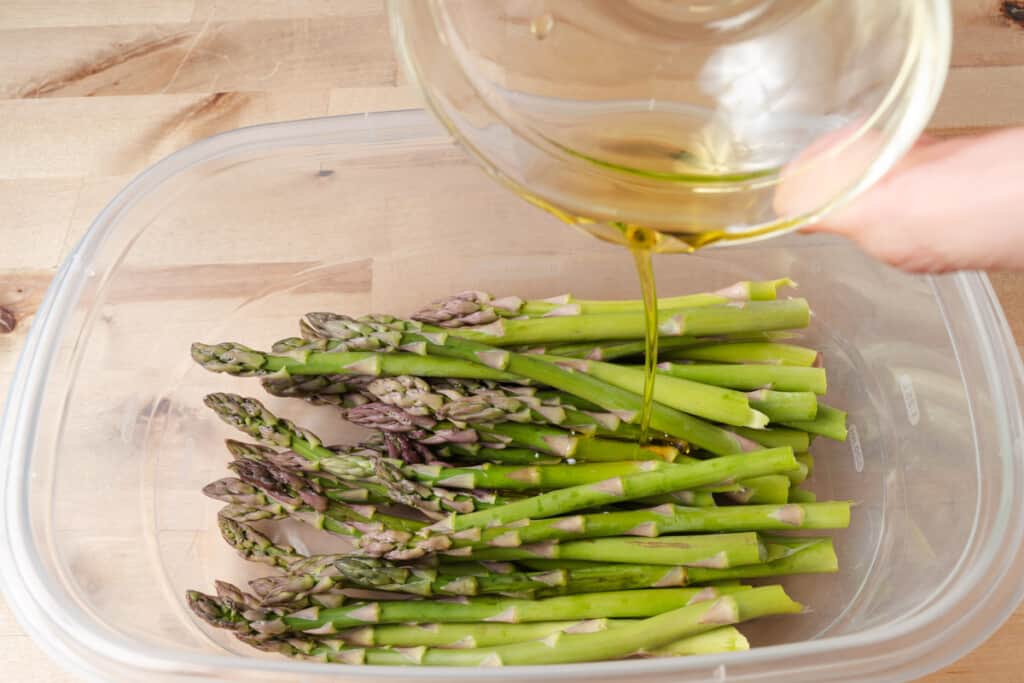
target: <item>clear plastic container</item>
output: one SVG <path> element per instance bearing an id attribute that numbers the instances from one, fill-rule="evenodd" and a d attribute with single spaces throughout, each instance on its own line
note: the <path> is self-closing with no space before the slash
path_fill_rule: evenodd
<path id="1" fill-rule="evenodd" d="M 816 312 L 807 340 L 823 349 L 830 374 L 830 402 L 850 410 L 852 426 L 848 444 L 817 444 L 813 489 L 821 496 L 859 500 L 851 529 L 836 536 L 843 571 L 836 576 L 792 578 L 785 584 L 812 612 L 750 628 L 756 650 L 720 656 L 489 670 L 352 668 L 264 657 L 196 623 L 183 604 L 185 588 L 209 589 L 215 576 L 239 581 L 261 571 L 238 558 L 218 539 L 214 504 L 199 493 L 202 484 L 225 473 L 222 440 L 230 434 L 199 401 L 209 390 L 259 391 L 251 381 L 210 374 L 192 365 L 188 342 L 232 338 L 263 345 L 287 333 L 305 310 L 407 312 L 421 302 L 470 287 L 523 295 L 633 296 L 638 289 L 630 260 L 621 249 L 577 233 L 507 192 L 479 171 L 424 112 L 415 111 L 273 125 L 231 132 L 188 148 L 146 171 L 111 203 L 61 270 L 35 322 L 11 389 L 0 438 L 3 497 L 0 515 L 0 581 L 22 624 L 55 659 L 86 678 L 125 681 L 240 680 L 509 681 L 513 680 L 666 681 L 893 681 L 910 679 L 947 664 L 977 645 L 1011 613 L 1024 592 L 1024 468 L 1022 464 L 1021 362 L 987 279 L 971 273 L 939 278 L 910 277 L 877 264 L 844 242 L 803 236 L 656 262 L 662 294 L 719 287 L 741 278 L 794 277 Z M 289 404 L 287 411 L 332 438 L 344 436 L 329 410 Z"/>

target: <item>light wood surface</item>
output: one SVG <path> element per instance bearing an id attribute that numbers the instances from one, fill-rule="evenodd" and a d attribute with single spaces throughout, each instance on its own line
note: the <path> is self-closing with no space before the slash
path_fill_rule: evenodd
<path id="1" fill-rule="evenodd" d="M 5 391 L 32 317 L 56 268 L 106 202 L 135 174 L 166 154 L 214 133 L 245 125 L 326 115 L 417 107 L 418 96 L 403 80 L 392 54 L 382 4 L 379 0 L 0 0 L 0 210 L 3 244 L 0 250 L 0 302 L 18 321 L 12 333 L 0 333 L 0 395 Z M 1009 20 L 998 0 L 956 0 L 956 36 L 952 73 L 932 127 L 939 135 L 969 134 L 1024 122 L 1024 28 Z M 1024 637 L 1024 607 L 986 643 L 950 668 L 923 679 L 930 683 L 1024 681 L 1024 650 L 1014 645 Z M 76 679 L 41 654 L 0 601 L 0 672 L 6 681 L 70 681 Z M 1024 275 L 996 274 L 992 277 L 1018 340 L 1024 339 Z"/>

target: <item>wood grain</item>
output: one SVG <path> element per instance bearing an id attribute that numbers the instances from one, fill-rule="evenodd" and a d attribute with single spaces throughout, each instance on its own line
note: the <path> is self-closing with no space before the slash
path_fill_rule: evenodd
<path id="1" fill-rule="evenodd" d="M 153 161 L 204 137 L 240 126 L 325 115 L 416 107 L 419 97 L 401 78 L 390 48 L 382 0 L 3 0 L 0 6 L 0 141 L 0 204 L 5 242 L 0 252 L 0 305 L 9 308 L 18 321 L 12 333 L 0 335 L 0 392 L 5 391 L 18 353 L 56 267 L 86 230 L 92 219 L 122 186 Z M 1000 0 L 955 0 L 956 35 L 948 84 L 931 126 L 940 135 L 975 134 L 1024 122 L 1024 26 L 1016 25 Z M 1019 610 L 993 638 L 956 664 L 924 679 L 930 683 L 964 683 L 1024 680 L 1024 651 L 1015 645 L 1024 635 L 1024 610 Z M 0 668 L 10 680 L 71 681 L 74 677 L 43 656 L 0 603 Z M 1024 339 L 1024 276 L 993 273 L 993 281 L 1017 338 Z M 366 269 L 357 263 L 332 286 L 365 288 Z M 148 284 L 174 297 L 175 274 L 158 272 Z M 240 271 L 220 274 L 244 287 L 245 274 Z M 275 267 L 303 268 L 302 262 Z"/>

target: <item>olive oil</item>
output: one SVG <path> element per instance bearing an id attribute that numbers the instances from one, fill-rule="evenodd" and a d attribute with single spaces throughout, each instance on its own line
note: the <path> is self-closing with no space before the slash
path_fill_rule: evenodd
<path id="1" fill-rule="evenodd" d="M 658 314 L 656 284 L 653 269 L 651 248 L 656 241 L 657 235 L 654 231 L 642 228 L 629 228 L 626 233 L 640 282 L 645 314 L 645 378 L 640 419 L 641 433 L 641 443 L 647 443 L 650 423 L 658 353 L 658 334 L 657 319 Z"/>

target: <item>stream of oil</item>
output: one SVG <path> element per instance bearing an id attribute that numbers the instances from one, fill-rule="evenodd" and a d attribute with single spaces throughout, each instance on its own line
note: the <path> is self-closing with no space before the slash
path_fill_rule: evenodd
<path id="1" fill-rule="evenodd" d="M 690 254 L 713 243 L 746 239 L 783 230 L 790 226 L 782 221 L 766 228 L 738 233 L 705 230 L 691 233 L 663 232 L 653 228 L 623 223 L 601 223 L 596 220 L 571 214 L 515 186 L 514 191 L 527 201 L 541 208 L 566 223 L 582 229 L 603 240 L 621 244 L 632 253 L 640 285 L 645 312 L 645 378 L 640 418 L 641 444 L 648 441 L 657 366 L 658 346 L 658 313 L 655 276 L 653 269 L 652 256 L 657 253 L 673 253 Z"/>
<path id="2" fill-rule="evenodd" d="M 648 441 L 658 356 L 658 311 L 656 287 L 652 259 L 652 248 L 657 242 L 657 233 L 649 229 L 632 227 L 627 229 L 625 237 L 630 245 L 640 283 L 645 315 L 645 379 L 642 397 L 642 407 L 640 419 L 642 445 Z"/>

